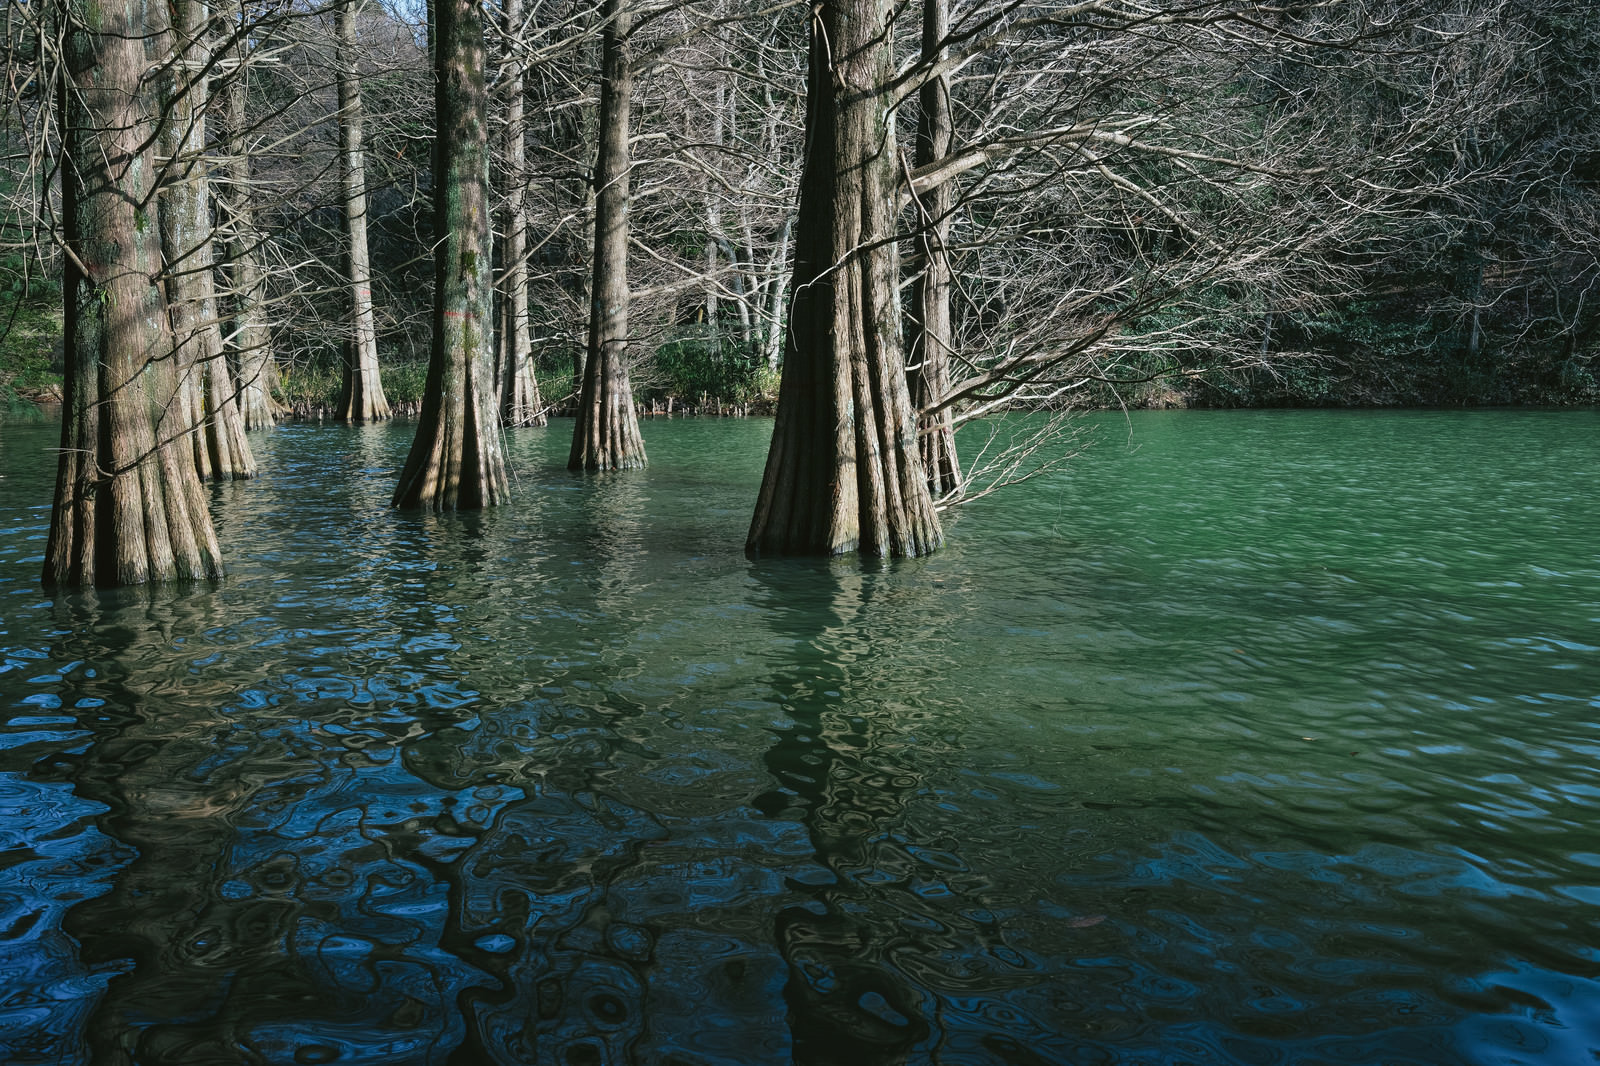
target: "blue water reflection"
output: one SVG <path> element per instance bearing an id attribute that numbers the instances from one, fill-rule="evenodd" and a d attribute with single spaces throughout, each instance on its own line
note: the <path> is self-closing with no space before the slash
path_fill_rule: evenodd
<path id="1" fill-rule="evenodd" d="M 1417 1063 L 1586 1062 L 1600 1049 L 1600 852 L 1591 835 L 1600 794 L 1600 553 L 1600 504 L 1569 481 L 1600 457 L 1591 415 L 1150 416 L 1064 472 L 963 515 L 939 556 L 893 567 L 738 556 L 767 423 L 652 422 L 650 470 L 600 478 L 568 476 L 561 433 L 519 430 L 506 439 L 518 486 L 516 506 L 471 516 L 400 515 L 385 508 L 406 428 L 287 427 L 259 438 L 264 478 L 213 490 L 232 575 L 223 584 L 44 597 L 35 584 L 48 515 L 47 432 L 6 426 L 0 506 L 0 1061 L 23 1063 Z"/>

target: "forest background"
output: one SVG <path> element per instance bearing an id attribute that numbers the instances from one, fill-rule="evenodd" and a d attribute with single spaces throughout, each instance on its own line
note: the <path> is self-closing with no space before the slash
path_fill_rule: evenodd
<path id="1" fill-rule="evenodd" d="M 956 144 L 976 144 L 990 153 L 966 174 L 950 217 L 953 328 L 969 376 L 1002 352 L 1082 349 L 1007 402 L 1029 405 L 1393 405 L 1593 402 L 1600 305 L 1600 23 L 1583 4 L 1307 5 L 1273 35 L 1139 26 L 1128 5 L 1076 5 L 1073 30 L 1014 27 L 1067 9 L 982 3 L 957 11 L 954 39 L 997 38 L 955 73 L 950 86 Z M 376 350 L 390 404 L 413 411 L 421 402 L 429 344 L 433 244 L 433 80 L 425 11 L 382 3 L 250 4 L 216 10 L 205 30 L 215 52 L 204 106 L 213 114 L 205 153 L 218 203 L 212 209 L 220 240 L 243 216 L 261 273 L 277 413 L 335 417 L 358 329 L 348 299 L 348 181 L 341 178 L 341 130 L 359 117 Z M 806 8 L 722 2 L 644 5 L 632 31 L 636 70 L 632 137 L 631 320 L 635 399 L 646 409 L 761 410 L 775 399 L 803 145 Z M 508 5 L 488 20 L 499 278 L 504 284 L 508 208 L 525 215 L 529 340 L 543 403 L 558 413 L 572 408 L 587 343 L 602 17 L 588 4 Z M 62 371 L 58 156 L 36 11 L 12 2 L 6 23 L 7 107 L 1 120 L 0 403 L 12 418 L 28 413 L 24 401 L 59 398 Z M 1049 135 L 1092 118 L 1106 129 L 1137 129 L 1139 137 L 1244 165 L 1227 168 L 1128 147 L 1095 157 Z M 510 159 L 504 134 L 514 94 L 526 126 L 525 159 Z M 242 291 L 225 251 L 217 274 L 224 313 Z M 903 100 L 899 127 L 909 161 L 918 97 Z M 902 18 L 903 56 L 916 56 L 915 18 Z M 353 110 L 338 73 L 347 72 L 360 93 Z M 1089 9 L 1124 7 L 1120 23 Z"/>

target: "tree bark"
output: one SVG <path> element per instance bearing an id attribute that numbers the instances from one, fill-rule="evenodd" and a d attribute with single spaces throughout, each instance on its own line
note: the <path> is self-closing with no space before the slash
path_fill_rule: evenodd
<path id="1" fill-rule="evenodd" d="M 807 116 L 807 152 L 802 179 L 790 320 L 776 422 L 761 490 L 747 543 L 750 554 L 842 554 L 914 556 L 934 551 L 943 540 L 922 466 L 902 354 L 899 267 L 893 220 L 897 173 L 891 102 L 885 88 L 892 75 L 890 0 L 821 0 L 812 18 Z"/>
<path id="2" fill-rule="evenodd" d="M 355 17 L 357 0 L 341 0 L 335 17 L 338 46 L 337 84 L 339 101 L 340 166 L 347 240 L 347 283 L 350 291 L 351 333 L 346 345 L 344 380 L 336 416 L 339 421 L 360 422 L 387 420 L 392 411 L 383 391 L 378 360 L 372 297 L 362 136 L 363 110 L 357 65 Z"/>
<path id="3" fill-rule="evenodd" d="M 167 279 L 167 294 L 190 418 L 197 430 L 193 442 L 200 476 L 218 479 L 246 479 L 255 476 L 255 465 L 238 407 L 235 386 L 224 353 L 215 289 L 210 185 L 206 157 L 206 114 L 209 56 L 206 40 L 209 12 L 204 0 L 170 0 L 167 6 L 172 20 L 169 30 L 174 59 L 169 76 L 165 118 L 159 143 L 168 157 L 159 203 L 160 226 Z"/>
<path id="4" fill-rule="evenodd" d="M 481 7 L 475 0 L 436 0 L 434 50 L 437 120 L 434 154 L 435 295 L 431 356 L 420 422 L 393 501 L 395 506 L 449 510 L 482 508 L 504 502 L 508 487 L 498 428 L 491 325 L 493 283 L 489 226 L 487 112 L 484 35 Z"/>
<path id="5" fill-rule="evenodd" d="M 245 430 L 270 428 L 284 411 L 272 395 L 278 384 L 277 369 L 263 307 L 266 291 L 258 256 L 258 245 L 262 237 L 255 227 L 252 201 L 250 156 L 246 139 L 247 119 L 246 45 L 242 39 L 235 48 L 239 66 L 228 86 L 227 119 L 229 129 L 227 194 L 218 198 L 228 217 L 228 258 L 231 263 L 233 320 L 232 329 L 239 388 L 238 406 Z"/>
<path id="6" fill-rule="evenodd" d="M 500 343 L 502 347 L 501 416 L 505 426 L 544 426 L 547 420 L 532 363 L 529 321 L 529 283 L 526 256 L 527 219 L 524 205 L 526 184 L 523 58 L 519 49 L 521 10 L 520 0 L 504 0 L 503 13 L 505 28 L 508 101 L 504 142 L 506 192 L 504 225 L 505 229 L 503 315 Z"/>
<path id="7" fill-rule="evenodd" d="M 767 270 L 768 278 L 765 283 L 768 301 L 765 343 L 765 357 L 769 370 L 777 371 L 780 366 L 785 334 L 785 318 L 784 311 L 787 288 L 783 283 L 783 276 L 788 264 L 790 242 L 795 220 L 793 215 L 788 215 L 780 227 L 778 244 Z"/>
<path id="8" fill-rule="evenodd" d="M 178 383 L 173 368 L 173 338 L 156 279 L 161 269 L 160 238 L 146 205 L 152 205 L 154 117 L 140 80 L 146 65 L 143 41 L 151 29 L 140 0 L 72 0 L 67 36 L 65 81 L 61 88 L 64 135 L 63 202 L 68 259 L 64 290 L 66 376 L 61 455 L 42 579 L 47 586 L 128 585 L 154 580 L 220 576 L 221 558 L 201 483 L 182 438 L 183 418 L 172 407 Z"/>
<path id="9" fill-rule="evenodd" d="M 643 467 L 646 457 L 632 397 L 628 358 L 629 292 L 627 273 L 631 157 L 629 143 L 632 84 L 630 22 L 627 0 L 604 0 L 601 16 L 604 21 L 598 147 L 595 174 L 596 204 L 588 350 L 568 468 L 595 471 Z"/>
<path id="10" fill-rule="evenodd" d="M 935 185 L 916 196 L 918 261 L 911 302 L 908 369 L 912 403 L 919 412 L 939 401 L 949 390 L 950 375 L 949 360 L 955 343 L 950 304 L 952 273 L 948 244 L 956 195 L 952 180 Z M 955 445 L 953 412 L 946 406 L 932 414 L 919 416 L 919 445 L 932 496 L 939 498 L 959 492 L 963 481 Z M 932 164 L 950 153 L 953 137 L 948 78 L 942 75 L 923 84 L 919 97 L 919 121 L 914 162 L 917 167 Z M 936 63 L 946 55 L 945 39 L 949 31 L 949 0 L 923 0 L 922 55 L 925 62 Z"/>
<path id="11" fill-rule="evenodd" d="M 706 279 L 703 314 L 712 345 L 719 345 L 720 281 L 717 277 L 718 242 L 722 239 L 723 192 L 711 178 L 701 179 L 704 190 L 707 234 L 706 247 Z M 726 161 L 723 151 L 726 135 L 727 74 L 719 68 L 710 72 L 715 80 L 712 108 L 709 158 L 704 158 L 702 165 L 709 170 L 716 170 L 724 166 Z M 718 52 L 712 61 L 719 66 L 726 65 L 724 31 L 720 27 L 715 37 Z M 730 259 L 730 267 L 736 267 L 736 262 Z M 721 352 L 714 349 L 719 360 Z"/>

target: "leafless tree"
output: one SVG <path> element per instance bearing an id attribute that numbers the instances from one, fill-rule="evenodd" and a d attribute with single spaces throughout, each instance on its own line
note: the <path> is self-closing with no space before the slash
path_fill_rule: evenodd
<path id="1" fill-rule="evenodd" d="M 213 213 L 207 136 L 211 73 L 217 63 L 212 48 L 209 7 L 203 0 L 176 0 L 165 8 L 169 21 L 161 34 L 167 41 L 162 106 L 158 123 L 158 146 L 164 157 L 164 169 L 159 178 L 159 215 L 167 304 L 177 342 L 176 357 L 180 388 L 178 410 L 195 431 L 189 437 L 201 478 L 243 479 L 255 476 L 255 463 L 244 430 L 233 379 L 225 354 L 215 285 L 212 224 Z"/>
<path id="2" fill-rule="evenodd" d="M 808 80 L 807 152 L 802 182 L 790 320 L 776 426 L 747 546 L 752 553 L 920 555 L 938 548 L 943 536 L 922 464 L 901 349 L 900 267 L 894 220 L 899 177 L 892 97 L 886 91 L 893 69 L 891 18 L 895 7 L 886 0 L 824 0 L 813 17 Z"/>
<path id="3" fill-rule="evenodd" d="M 485 29 L 481 9 L 475 0 L 438 0 L 435 6 L 436 143 L 434 153 L 435 285 L 433 339 L 421 420 L 392 502 L 397 506 L 449 510 L 482 508 L 503 502 L 508 488 L 500 437 L 494 369 L 487 116 L 485 74 Z"/>
<path id="4" fill-rule="evenodd" d="M 163 268 L 158 228 L 148 221 L 156 209 L 154 146 L 158 111 L 143 83 L 146 62 L 144 41 L 162 30 L 146 22 L 142 5 L 79 0 L 56 8 L 62 51 L 44 68 L 59 77 L 62 118 L 62 178 L 67 370 L 61 453 L 43 579 L 50 586 L 124 585 L 171 578 L 217 576 L 221 571 L 221 556 L 196 467 L 184 448 L 188 421 L 177 400 L 180 385 L 173 355 L 176 345 L 158 284 Z"/>
<path id="5" fill-rule="evenodd" d="M 630 0 L 605 0 L 601 7 L 602 35 L 598 147 L 594 171 L 595 221 L 588 350 L 568 467 L 599 471 L 640 467 L 646 462 L 629 375 L 629 323 L 630 295 L 628 277 L 632 167 L 630 140 L 633 83 Z"/>
<path id="6" fill-rule="evenodd" d="M 502 172 L 503 197 L 502 216 L 504 240 L 500 327 L 498 342 L 501 416 L 506 426 L 543 426 L 548 421 L 533 366 L 528 299 L 529 292 L 525 195 L 527 182 L 524 68 L 527 39 L 520 0 L 502 0 L 500 49 L 505 105 Z"/>

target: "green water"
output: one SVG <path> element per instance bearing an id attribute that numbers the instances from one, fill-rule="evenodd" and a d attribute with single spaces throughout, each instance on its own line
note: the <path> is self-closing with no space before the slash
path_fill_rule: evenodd
<path id="1" fill-rule="evenodd" d="M 516 504 L 476 516 L 423 517 L 386 510 L 410 428 L 289 426 L 253 438 L 265 476 L 213 492 L 231 573 L 223 585 L 48 597 L 37 588 L 51 480 L 48 427 L 0 427 L 0 1061 L 186 1063 L 1583 1063 L 1600 1049 L 1600 506 L 1600 415 L 1593 413 L 1176 413 L 1098 417 L 1093 448 L 1058 472 L 970 506 L 937 556 L 888 566 L 741 557 L 770 422 L 677 421 L 646 424 L 651 467 L 617 477 L 572 477 L 563 470 L 571 424 L 511 435 Z"/>

